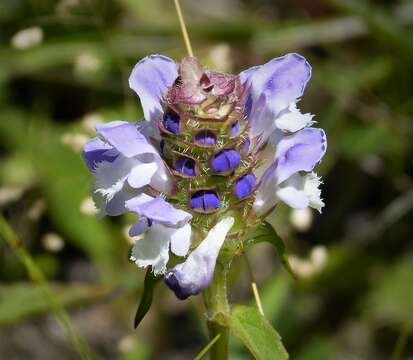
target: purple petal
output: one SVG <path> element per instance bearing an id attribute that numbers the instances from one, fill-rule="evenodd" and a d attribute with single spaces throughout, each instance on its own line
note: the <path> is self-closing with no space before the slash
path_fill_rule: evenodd
<path id="1" fill-rule="evenodd" d="M 234 136 L 238 134 L 240 128 L 240 124 L 239 121 L 237 121 L 231 125 L 231 130 L 230 132 L 231 136 Z"/>
<path id="2" fill-rule="evenodd" d="M 126 210 L 125 206 L 125 202 L 132 198 L 134 195 L 134 193 L 128 192 L 123 189 L 117 193 L 106 203 L 105 208 L 107 215 L 112 216 L 118 216 L 123 214 Z"/>
<path id="3" fill-rule="evenodd" d="M 249 69 L 242 71 L 239 75 L 239 79 L 240 77 L 241 84 L 247 88 L 251 85 L 251 79 L 257 70 L 261 68 L 261 66 L 254 66 L 250 68 L 247 68 Z"/>
<path id="4" fill-rule="evenodd" d="M 252 68 L 245 71 L 240 74 L 241 82 L 247 89 L 247 98 L 245 108 L 245 113 L 249 120 L 252 137 L 264 135 L 262 142 L 266 140 L 268 134 L 273 130 L 274 124 L 274 119 L 280 112 L 288 107 L 291 102 L 295 102 L 303 94 L 305 87 L 311 76 L 311 67 L 304 57 L 294 53 L 291 53 L 279 58 L 275 58 L 261 66 Z"/>
<path id="5" fill-rule="evenodd" d="M 311 76 L 311 67 L 304 57 L 295 53 L 291 53 L 284 56 L 273 59 L 262 66 L 253 73 L 250 78 L 251 84 L 250 92 L 254 102 L 263 92 L 268 100 L 267 104 L 272 110 L 274 114 L 287 107 L 290 102 L 293 102 L 303 94 L 305 87 Z"/>
<path id="6" fill-rule="evenodd" d="M 194 159 L 181 156 L 175 163 L 175 169 L 181 173 L 188 176 L 196 176 L 196 164 Z"/>
<path id="7" fill-rule="evenodd" d="M 147 231 L 151 224 L 149 224 L 153 222 L 148 219 L 143 217 L 140 217 L 136 222 L 130 229 L 129 231 L 129 235 L 132 237 L 141 235 Z"/>
<path id="8" fill-rule="evenodd" d="M 212 131 L 208 130 L 204 129 L 206 130 L 200 130 L 195 136 L 195 140 L 196 144 L 203 146 L 212 146 L 216 144 L 216 137 L 214 133 Z"/>
<path id="9" fill-rule="evenodd" d="M 154 120 L 162 117 L 163 111 L 161 104 L 161 99 L 169 87 L 171 87 L 178 75 L 176 63 L 171 59 L 167 57 L 159 55 L 150 55 L 137 63 L 132 71 L 129 80 L 129 85 L 137 94 L 140 98 L 145 118 L 147 121 Z"/>
<path id="10" fill-rule="evenodd" d="M 247 138 L 244 143 L 244 146 L 243 147 L 246 154 L 249 154 L 250 150 L 250 148 L 251 142 L 249 138 Z"/>
<path id="11" fill-rule="evenodd" d="M 215 191 L 211 190 L 201 190 L 196 192 L 191 196 L 190 203 L 191 208 L 197 211 L 204 212 L 208 212 L 213 211 L 217 209 L 221 206 L 221 202 L 219 196 Z"/>
<path id="12" fill-rule="evenodd" d="M 219 173 L 224 173 L 232 171 L 238 167 L 240 163 L 241 159 L 240 154 L 236 150 L 232 149 L 226 149 L 213 156 L 212 163 L 212 168 L 214 172 Z"/>
<path id="13" fill-rule="evenodd" d="M 108 142 L 121 153 L 127 157 L 132 157 L 140 154 L 151 153 L 155 155 L 159 155 L 156 150 L 138 130 L 136 125 L 134 124 L 122 121 L 114 121 L 106 124 L 101 124 L 96 126 L 97 132 Z"/>
<path id="14" fill-rule="evenodd" d="M 125 207 L 133 212 L 135 212 L 142 216 L 167 226 L 176 227 L 180 227 L 189 222 L 193 218 L 190 214 L 182 210 L 177 209 L 166 201 L 161 197 L 152 198 L 152 197 L 145 194 L 141 194 L 126 202 Z"/>
<path id="15" fill-rule="evenodd" d="M 240 200 L 250 195 L 254 188 L 256 183 L 256 178 L 255 176 L 251 174 L 247 174 L 240 178 L 236 183 L 235 187 L 234 192 L 237 198 Z"/>
<path id="16" fill-rule="evenodd" d="M 103 161 L 112 162 L 115 160 L 119 153 L 109 144 L 104 142 L 100 138 L 95 138 L 88 141 L 85 145 L 83 151 L 83 156 L 88 168 L 92 171 L 96 168 L 97 164 Z"/>
<path id="17" fill-rule="evenodd" d="M 174 113 L 168 113 L 164 114 L 163 119 L 164 126 L 167 130 L 176 135 L 180 134 L 180 118 L 178 114 Z"/>
<path id="18" fill-rule="evenodd" d="M 222 220 L 211 229 L 207 236 L 195 250 L 190 254 L 185 262 L 176 266 L 167 273 L 164 279 L 167 286 L 170 287 L 177 297 L 182 300 L 192 295 L 198 294 L 203 290 L 208 287 L 213 277 L 217 257 L 226 237 L 234 222 L 233 217 L 227 217 Z"/>
<path id="19" fill-rule="evenodd" d="M 277 145 L 275 156 L 275 160 L 269 169 L 267 170 L 263 176 L 263 182 L 267 182 L 271 178 L 275 179 L 276 184 L 279 184 L 291 176 L 299 171 L 311 171 L 324 155 L 327 147 L 327 142 L 325 133 L 322 129 L 310 128 L 306 128 L 290 136 L 283 138 Z"/>

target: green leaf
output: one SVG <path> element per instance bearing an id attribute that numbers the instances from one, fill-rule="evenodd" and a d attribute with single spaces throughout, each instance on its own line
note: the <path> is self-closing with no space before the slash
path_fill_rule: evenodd
<path id="1" fill-rule="evenodd" d="M 137 328 L 140 323 L 143 319 L 148 311 L 152 303 L 153 299 L 154 288 L 160 279 L 160 277 L 156 277 L 153 273 L 150 266 L 147 271 L 145 276 L 143 293 L 134 321 L 134 327 Z"/>
<path id="2" fill-rule="evenodd" d="M 281 341 L 281 337 L 269 323 L 258 311 L 255 307 L 239 306 L 235 306 L 231 314 L 229 321 L 229 327 L 234 333 L 244 344 L 250 351 L 257 360 L 277 360 L 288 359 L 288 355 Z"/>
<path id="3" fill-rule="evenodd" d="M 285 246 L 283 241 L 276 232 L 272 226 L 268 222 L 264 222 L 249 232 L 248 238 L 253 244 L 263 242 L 268 242 L 274 246 L 276 250 L 282 264 L 285 269 L 295 278 L 297 278 L 293 271 L 290 264 L 285 250 Z"/>
<path id="4" fill-rule="evenodd" d="M 30 283 L 23 283 L 15 283 L 11 285 L 0 285 L 0 325 L 14 324 L 25 320 L 30 317 L 46 313 L 52 308 L 39 287 Z M 65 307 L 75 307 L 95 302 L 102 299 L 109 294 L 110 289 L 105 287 L 79 284 L 66 285 L 60 284 L 53 284 L 51 288 L 53 292 L 57 296 L 57 300 Z"/>
<path id="5" fill-rule="evenodd" d="M 401 259 L 392 266 L 388 265 L 383 271 L 382 275 L 377 274 L 372 282 L 371 286 L 372 290 L 368 295 L 364 303 L 364 307 L 365 313 L 369 319 L 372 319 L 385 324 L 395 324 L 400 325 L 406 323 L 413 323 L 413 283 L 411 279 L 413 271 L 413 256 L 407 256 Z"/>

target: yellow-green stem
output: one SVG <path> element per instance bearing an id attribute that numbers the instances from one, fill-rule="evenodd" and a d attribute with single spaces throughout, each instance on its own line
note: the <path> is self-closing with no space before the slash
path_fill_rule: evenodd
<path id="1" fill-rule="evenodd" d="M 207 313 L 207 324 L 210 340 L 214 339 L 219 334 L 219 338 L 210 349 L 210 360 L 224 360 L 228 359 L 228 352 L 229 330 L 227 326 L 225 326 L 225 319 L 229 316 L 230 310 L 227 298 L 227 274 L 229 266 L 229 263 L 223 262 L 217 262 L 215 269 L 213 280 L 208 289 L 204 290 L 204 301 Z"/>
<path id="2" fill-rule="evenodd" d="M 186 26 L 181 9 L 180 5 L 179 0 L 174 0 L 175 6 L 179 21 L 183 37 L 187 51 L 189 56 L 193 56 L 193 53 Z"/>

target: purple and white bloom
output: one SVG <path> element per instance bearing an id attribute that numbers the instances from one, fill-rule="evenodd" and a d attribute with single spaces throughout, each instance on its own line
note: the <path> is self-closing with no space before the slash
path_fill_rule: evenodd
<path id="1" fill-rule="evenodd" d="M 120 215 L 126 211 L 125 202 L 144 191 L 145 187 L 150 186 L 161 192 L 170 192 L 171 185 L 169 172 L 157 150 L 138 129 L 136 125 L 122 121 L 115 121 L 97 126 L 98 137 L 89 141 L 84 148 L 84 159 L 95 178 L 94 189 L 94 198 L 102 216 L 107 214 L 113 216 Z"/>
<path id="2" fill-rule="evenodd" d="M 144 58 L 135 65 L 129 80 L 130 86 L 140 98 L 145 120 L 136 124 L 116 121 L 97 127 L 98 137 L 89 141 L 84 148 L 84 158 L 94 178 L 94 200 L 102 215 L 119 215 L 127 211 L 138 214 L 138 219 L 130 230 L 130 236 L 140 236 L 133 247 L 131 259 L 140 267 L 151 266 L 156 275 L 165 274 L 165 282 L 180 299 L 197 294 L 207 287 L 213 277 L 215 265 L 221 249 L 226 246 L 226 239 L 242 242 L 247 229 L 260 223 L 280 201 L 294 208 L 312 207 L 320 211 L 324 205 L 319 187 L 322 181 L 313 171 L 324 155 L 327 145 L 325 131 L 314 127 L 313 115 L 300 112 L 297 105 L 311 76 L 311 67 L 303 57 L 297 54 L 288 54 L 234 75 L 226 74 L 204 69 L 195 57 L 186 57 L 179 64 L 166 56 L 152 55 Z M 168 271 L 168 261 L 171 253 L 187 259 Z"/>
<path id="3" fill-rule="evenodd" d="M 207 236 L 201 243 L 188 257 L 185 262 L 177 265 L 166 274 L 164 281 L 174 292 L 179 299 L 184 299 L 192 295 L 198 294 L 208 286 L 212 279 L 217 258 L 221 248 L 227 235 L 234 223 L 234 218 L 228 217 L 221 220 L 209 231 Z"/>
<path id="4" fill-rule="evenodd" d="M 294 208 L 304 208 L 310 206 L 315 208 L 320 211 L 323 205 L 318 188 L 320 181 L 318 177 L 314 175 L 309 176 L 308 172 L 312 171 L 316 164 L 320 161 L 326 150 L 326 137 L 323 129 L 309 128 L 305 128 L 292 135 L 286 136 L 279 140 L 275 148 L 275 152 L 273 161 L 271 165 L 265 172 L 261 180 L 261 184 L 257 191 L 254 207 L 258 215 L 267 213 L 280 200 Z M 299 174 L 299 172 L 307 172 L 306 176 Z"/>
<path id="5" fill-rule="evenodd" d="M 189 250 L 191 238 L 191 227 L 189 223 L 192 217 L 189 213 L 175 208 L 161 197 L 154 198 L 145 194 L 141 194 L 127 201 L 125 205 L 127 209 L 140 215 L 136 223 L 132 226 L 129 232 L 130 236 L 137 236 L 146 233 L 144 238 L 136 241 L 133 247 L 132 252 L 131 259 L 140 267 L 152 266 L 153 270 L 155 274 L 164 274 L 169 257 L 169 248 L 176 255 L 181 256 L 185 256 Z"/>

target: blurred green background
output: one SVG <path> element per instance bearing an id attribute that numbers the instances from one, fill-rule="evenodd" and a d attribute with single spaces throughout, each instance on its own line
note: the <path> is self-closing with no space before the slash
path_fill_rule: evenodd
<path id="1" fill-rule="evenodd" d="M 91 179 L 79 153 L 83 145 L 93 134 L 96 122 L 120 119 L 134 121 L 142 117 L 138 99 L 128 87 L 127 79 L 133 65 L 147 54 L 158 53 L 178 59 L 186 55 L 172 0 L 0 0 L 0 210 L 19 238 L 16 244 L 5 223 L 0 221 L 0 359 L 77 359 L 76 347 L 55 320 L 56 313 L 68 330 L 76 328 L 96 356 L 103 359 L 191 359 L 207 343 L 202 302 L 199 297 L 181 303 L 162 284 L 157 287 L 153 306 L 137 331 L 133 329 L 133 319 L 142 290 L 144 272 L 128 261 L 131 240 L 126 235 L 133 216 L 98 220 L 89 196 Z M 265 315 L 280 333 L 292 359 L 307 360 L 340 359 L 413 359 L 413 250 L 412 243 L 413 173 L 412 149 L 413 128 L 413 1 L 320 0 L 181 0 L 195 53 L 208 67 L 234 73 L 294 50 L 305 56 L 313 66 L 313 77 L 300 104 L 303 111 L 314 113 L 319 125 L 328 133 L 329 149 L 319 171 L 324 177 L 324 214 L 279 207 L 271 220 L 286 243 L 292 265 L 300 279 L 294 280 L 284 271 L 271 247 L 258 244 L 249 255 L 263 300 Z M 232 268 L 231 302 L 253 303 L 244 261 L 237 259 Z M 235 340 L 231 344 L 231 359 L 251 359 L 251 355 Z M 58 303 L 65 305 L 71 325 Z M 51 289 L 46 289 L 39 268 Z M 28 276 L 24 263 L 32 273 Z"/>

